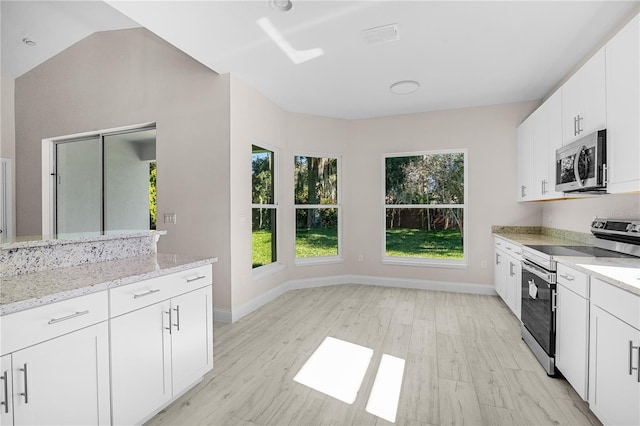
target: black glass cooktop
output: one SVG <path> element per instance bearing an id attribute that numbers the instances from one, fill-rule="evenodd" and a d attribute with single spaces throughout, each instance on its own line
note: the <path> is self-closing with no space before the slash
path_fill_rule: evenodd
<path id="1" fill-rule="evenodd" d="M 628 258 L 633 256 L 613 251 L 591 246 L 570 246 L 548 245 L 525 245 L 534 250 L 541 252 L 550 256 L 560 256 L 583 257 L 597 257 L 620 258 Z"/>

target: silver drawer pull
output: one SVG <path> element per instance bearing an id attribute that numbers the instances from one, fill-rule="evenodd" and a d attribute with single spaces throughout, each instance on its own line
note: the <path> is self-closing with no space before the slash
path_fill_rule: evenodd
<path id="1" fill-rule="evenodd" d="M 91 311 L 87 310 L 86 310 L 81 312 L 76 312 L 67 316 L 59 318 L 53 318 L 49 321 L 48 322 L 49 325 L 51 325 L 67 320 L 87 314 Z"/>
<path id="2" fill-rule="evenodd" d="M 576 278 L 575 277 L 569 274 L 560 274 L 560 278 L 561 277 L 568 280 L 568 281 L 572 281 Z"/>
<path id="3" fill-rule="evenodd" d="M 21 396 L 24 396 L 24 403 L 28 405 L 28 378 L 27 363 L 23 363 L 23 368 L 18 369 L 23 372 L 24 376 L 24 392 L 18 394 Z"/>
<path id="4" fill-rule="evenodd" d="M 4 398 L 2 402 L 0 402 L 0 405 L 4 405 L 4 411 L 6 415 L 9 411 L 9 407 L 8 390 L 8 372 L 4 371 L 3 375 L 0 378 L 3 382 Z"/>
<path id="5" fill-rule="evenodd" d="M 206 278 L 206 276 L 204 275 L 201 276 L 200 275 L 190 278 L 186 278 L 186 282 L 188 283 L 202 279 Z"/>
<path id="6" fill-rule="evenodd" d="M 147 291 L 147 292 L 139 294 L 134 294 L 134 299 L 135 299 L 159 292 L 161 290 L 159 289 L 151 289 Z"/>
<path id="7" fill-rule="evenodd" d="M 635 346 L 633 345 L 633 341 L 629 341 L 629 375 L 633 375 L 633 373 L 634 369 L 637 373 L 637 381 L 640 382 L 640 344 L 639 346 Z M 638 366 L 634 367 L 633 366 L 633 353 L 634 349 L 638 349 Z"/>

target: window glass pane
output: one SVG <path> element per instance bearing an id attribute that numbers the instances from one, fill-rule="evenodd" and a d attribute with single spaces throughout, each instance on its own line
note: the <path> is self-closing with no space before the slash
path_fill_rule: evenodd
<path id="1" fill-rule="evenodd" d="M 274 204 L 273 161 L 273 152 L 252 144 L 252 204 Z"/>
<path id="2" fill-rule="evenodd" d="M 252 266 L 253 268 L 269 264 L 276 261 L 276 208 L 252 208 Z"/>
<path id="3" fill-rule="evenodd" d="M 464 209 L 460 208 L 432 209 L 410 208 L 386 208 L 386 255 L 390 256 L 437 259 L 460 260 L 464 259 L 463 238 Z"/>
<path id="4" fill-rule="evenodd" d="M 338 195 L 337 184 L 337 158 L 324 158 L 300 156 L 295 156 L 294 182 L 295 192 L 295 204 L 337 204 Z"/>
<path id="5" fill-rule="evenodd" d="M 321 209 L 296 209 L 296 257 L 301 258 L 331 256 L 338 256 L 338 210 L 334 208 L 323 208 Z"/>
<path id="6" fill-rule="evenodd" d="M 401 157 L 386 157 L 385 162 L 385 204 L 464 204 L 464 153 L 446 153 Z"/>
<path id="7" fill-rule="evenodd" d="M 151 217 L 155 206 L 150 202 L 156 197 L 151 192 L 155 183 L 156 139 L 156 129 L 104 136 L 104 231 L 154 228 L 156 219 Z M 153 170 L 150 164 L 154 164 Z"/>

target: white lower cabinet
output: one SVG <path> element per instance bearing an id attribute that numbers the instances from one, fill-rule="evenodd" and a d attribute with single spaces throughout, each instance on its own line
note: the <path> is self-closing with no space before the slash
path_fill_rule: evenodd
<path id="1" fill-rule="evenodd" d="M 592 283 L 590 338 L 589 401 L 590 408 L 604 425 L 640 425 L 640 297 L 593 278 Z"/>
<path id="2" fill-rule="evenodd" d="M 589 322 L 588 275 L 559 264 L 557 273 L 556 350 L 555 360 L 556 366 L 582 399 L 587 400 L 588 381 L 589 329 Z"/>
<path id="3" fill-rule="evenodd" d="M 521 264 L 521 256 L 520 247 L 516 245 L 499 238 L 494 239 L 495 248 L 494 253 L 494 282 L 496 291 L 519 320 L 521 316 L 521 277 L 522 273 Z"/>
<path id="4" fill-rule="evenodd" d="M 2 357 L 3 400 L 1 420 L 3 425 L 106 425 L 110 424 L 109 396 L 108 326 L 106 321 L 15 352 Z"/>
<path id="5" fill-rule="evenodd" d="M 123 314 L 111 320 L 111 353 L 112 409 L 114 425 L 138 424 L 155 414 L 165 405 L 196 382 L 213 367 L 213 349 L 212 288 L 209 280 L 209 285 L 177 296 L 169 288 L 167 294 L 173 297 Z M 149 289 L 140 293 L 131 292 L 133 302 L 137 293 L 140 303 L 144 305 L 144 294 L 161 294 L 162 283 L 156 286 L 151 281 Z"/>

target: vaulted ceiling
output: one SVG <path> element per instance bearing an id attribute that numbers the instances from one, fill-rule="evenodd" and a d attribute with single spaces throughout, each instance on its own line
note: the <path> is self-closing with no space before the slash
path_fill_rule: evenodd
<path id="1" fill-rule="evenodd" d="M 275 11 L 268 0 L 254 1 L 12 1 L 2 0 L 2 73 L 16 77 L 95 31 L 143 26 L 218 73 L 232 72 L 288 111 L 343 118 L 361 118 L 541 99 L 601 42 L 639 7 L 639 1 L 328 1 L 294 0 L 290 11 Z M 369 44 L 361 31 L 396 23 L 396 29 L 387 32 L 398 40 Z M 415 93 L 394 95 L 389 89 L 392 84 L 404 80 L 417 81 L 420 86 Z M 31 38 L 37 45 L 29 47 L 23 43 L 23 38 Z"/>

